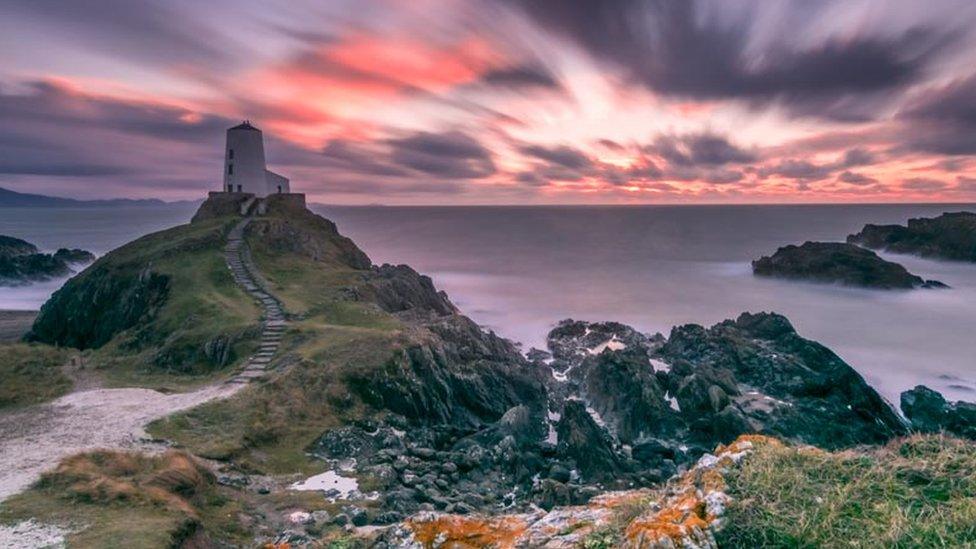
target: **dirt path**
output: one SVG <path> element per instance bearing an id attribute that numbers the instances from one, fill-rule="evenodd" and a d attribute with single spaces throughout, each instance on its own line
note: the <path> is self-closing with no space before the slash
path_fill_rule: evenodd
<path id="1" fill-rule="evenodd" d="M 51 468 L 68 455 L 97 448 L 158 450 L 163 446 L 148 441 L 143 426 L 154 420 L 217 398 L 227 398 L 243 386 L 222 383 L 186 393 L 166 394 L 147 389 L 134 388 L 89 390 L 71 393 L 50 403 L 0 415 L 0 501 L 28 487 L 43 471 Z"/>

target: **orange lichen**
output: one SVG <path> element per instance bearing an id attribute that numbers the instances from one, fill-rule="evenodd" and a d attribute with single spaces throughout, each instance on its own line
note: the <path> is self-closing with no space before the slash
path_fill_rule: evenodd
<path id="1" fill-rule="evenodd" d="M 702 458 L 696 466 L 657 489 L 640 489 L 608 493 L 595 497 L 586 505 L 559 508 L 546 513 L 542 512 L 494 517 L 425 514 L 408 520 L 405 524 L 412 533 L 412 541 L 429 548 L 462 549 L 491 546 L 501 549 L 523 546 L 536 546 L 555 541 L 563 546 L 575 545 L 589 533 L 627 514 L 623 511 L 628 507 L 645 510 L 626 526 L 623 538 L 626 547 L 639 548 L 694 545 L 701 547 L 715 547 L 713 532 L 729 498 L 725 493 L 727 486 L 725 476 L 751 450 L 764 445 L 783 446 L 779 440 L 760 435 L 743 435 L 731 443 L 717 447 L 714 454 Z"/>
<path id="2" fill-rule="evenodd" d="M 446 549 L 457 549 L 478 548 L 490 546 L 502 549 L 514 547 L 518 537 L 526 530 L 527 525 L 521 518 L 510 516 L 490 517 L 470 517 L 454 515 L 439 515 L 427 520 L 419 518 L 407 520 L 407 526 L 413 531 L 416 541 L 426 547 L 436 547 Z"/>

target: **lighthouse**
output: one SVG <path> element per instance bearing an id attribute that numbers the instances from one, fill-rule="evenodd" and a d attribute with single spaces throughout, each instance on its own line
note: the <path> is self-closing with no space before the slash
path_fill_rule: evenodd
<path id="1" fill-rule="evenodd" d="M 248 193 L 260 197 L 265 197 L 271 194 L 290 194 L 289 179 L 266 169 L 262 132 L 248 121 L 227 129 L 223 180 L 223 192 Z"/>

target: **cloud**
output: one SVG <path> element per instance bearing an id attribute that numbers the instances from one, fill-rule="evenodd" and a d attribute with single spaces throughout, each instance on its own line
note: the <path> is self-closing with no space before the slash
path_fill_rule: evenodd
<path id="1" fill-rule="evenodd" d="M 760 22 L 770 20 L 759 17 L 759 3 L 709 3 L 691 0 L 620 0 L 612 2 L 566 2 L 558 0 L 506 0 L 526 13 L 537 25 L 558 36 L 569 39 L 601 61 L 613 63 L 634 81 L 656 92 L 695 99 L 739 99 L 749 101 L 776 101 L 801 114 L 831 118 L 862 119 L 892 90 L 901 90 L 920 79 L 938 51 L 946 49 L 957 38 L 954 32 L 919 26 L 882 35 L 847 35 L 843 39 L 832 37 L 799 45 L 791 28 L 759 28 Z M 794 3 L 783 8 L 808 26 L 822 18 L 837 17 L 836 11 L 828 12 L 826 3 Z M 775 39 L 756 40 L 764 32 Z"/>
<path id="2" fill-rule="evenodd" d="M 577 149 L 567 146 L 562 145 L 549 148 L 538 145 L 528 145 L 520 148 L 520 151 L 524 154 L 559 166 L 571 170 L 583 170 L 591 167 L 592 163 L 588 157 Z"/>
<path id="3" fill-rule="evenodd" d="M 797 159 L 786 159 L 772 165 L 762 167 L 757 171 L 761 177 L 778 176 L 805 181 L 816 181 L 826 179 L 836 168 L 832 165 L 819 165 L 809 161 Z"/>
<path id="4" fill-rule="evenodd" d="M 911 178 L 904 180 L 901 184 L 901 188 L 905 190 L 914 191 L 939 191 L 947 189 L 949 187 L 948 183 L 940 180 L 927 178 Z"/>
<path id="5" fill-rule="evenodd" d="M 672 164 L 683 166 L 717 166 L 732 163 L 747 163 L 756 160 L 755 154 L 740 148 L 730 142 L 727 138 L 711 133 L 700 133 L 681 136 L 660 136 L 646 150 L 660 155 Z"/>
<path id="6" fill-rule="evenodd" d="M 844 171 L 838 176 L 838 180 L 843 183 L 846 183 L 851 185 L 862 186 L 874 184 L 878 182 L 877 179 L 858 173 L 848 171 Z"/>
<path id="7" fill-rule="evenodd" d="M 899 119 L 905 123 L 905 139 L 909 148 L 920 151 L 950 155 L 969 155 L 976 154 L 976 73 L 966 78 L 955 81 L 948 85 L 923 92 L 899 114 Z"/>
<path id="8" fill-rule="evenodd" d="M 391 147 L 391 159 L 396 163 L 433 176 L 449 178 L 472 179 L 482 178 L 496 173 L 496 168 L 490 151 L 474 138 L 460 131 L 450 131 L 443 133 L 417 132 L 406 137 L 391 139 L 386 142 Z"/>
<path id="9" fill-rule="evenodd" d="M 488 86 L 518 90 L 525 90 L 534 88 L 558 90 L 563 88 L 551 73 L 543 67 L 531 65 L 521 65 L 509 67 L 493 69 L 486 72 L 481 76 L 478 82 Z"/>

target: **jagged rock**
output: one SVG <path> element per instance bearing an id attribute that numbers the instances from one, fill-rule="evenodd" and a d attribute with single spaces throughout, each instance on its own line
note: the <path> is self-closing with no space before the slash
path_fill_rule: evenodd
<path id="1" fill-rule="evenodd" d="M 905 415 L 910 420 L 912 428 L 920 432 L 931 433 L 944 431 L 959 436 L 976 440 L 976 403 L 969 403 L 961 401 L 954 403 L 948 403 L 941 394 L 924 386 L 920 385 L 901 394 L 900 401 L 901 408 Z"/>
<path id="2" fill-rule="evenodd" d="M 456 312 L 456 308 L 449 300 L 446 293 L 436 290 L 430 278 L 418 273 L 408 266 L 386 264 L 375 268 L 366 278 L 366 285 L 357 289 L 357 299 L 368 299 L 377 303 L 383 310 L 393 313 L 401 313 L 407 311 L 430 313 L 436 315 L 450 315 Z M 369 296 L 363 296 L 364 292 Z"/>
<path id="3" fill-rule="evenodd" d="M 743 313 L 738 319 L 725 321 L 707 329 L 694 325 L 675 327 L 659 355 L 674 366 L 670 373 L 670 386 L 676 389 L 682 412 L 701 425 L 712 425 L 707 442 L 726 442 L 741 432 L 758 431 L 826 448 L 836 448 L 859 444 L 880 443 L 905 432 L 904 424 L 884 399 L 865 382 L 861 376 L 826 347 L 800 337 L 786 318 L 772 313 Z M 692 382 L 698 389 L 682 391 Z M 712 386 L 718 386 L 729 399 L 718 393 Z M 723 405 L 717 414 L 714 407 Z"/>
<path id="4" fill-rule="evenodd" d="M 600 427 L 591 416 L 583 402 L 572 399 L 565 404 L 561 418 L 556 427 L 559 439 L 559 452 L 565 458 L 574 460 L 583 478 L 587 480 L 611 480 L 622 468 L 620 461 L 613 448 L 613 442 L 606 430 Z"/>
<path id="5" fill-rule="evenodd" d="M 211 363 L 217 366 L 224 366 L 231 363 L 234 357 L 233 352 L 233 347 L 231 339 L 223 334 L 210 339 L 204 345 L 203 353 Z"/>
<path id="6" fill-rule="evenodd" d="M 874 249 L 885 250 L 897 253 L 908 253 L 928 257 L 965 261 L 976 261 L 976 213 L 970 212 L 943 213 L 937 218 L 915 218 L 908 221 L 907 226 L 867 224 L 859 233 L 848 236 L 847 242 Z"/>
<path id="7" fill-rule="evenodd" d="M 581 396 L 606 422 L 610 430 L 624 443 L 629 443 L 644 437 L 672 431 L 674 427 L 669 406 L 665 398 L 665 391 L 659 384 L 644 347 L 632 344 L 618 351 L 606 349 L 598 355 L 586 357 L 580 365 L 570 371 L 570 377 L 579 383 Z"/>
<path id="8" fill-rule="evenodd" d="M 909 272 L 899 264 L 884 260 L 871 251 L 848 243 L 820 242 L 807 242 L 800 246 L 791 245 L 779 248 L 772 256 L 765 256 L 752 263 L 754 275 L 825 282 L 880 289 L 942 288 L 947 286 L 937 281 L 927 281 Z"/>
<path id="9" fill-rule="evenodd" d="M 531 367 L 510 342 L 484 332 L 465 317 L 453 315 L 440 320 L 429 328 L 438 335 L 425 344 L 410 346 L 397 353 L 382 370 L 370 372 L 368 378 L 354 378 L 350 380 L 368 402 L 425 424 L 447 424 L 461 429 L 478 430 L 498 420 L 510 408 L 523 404 L 535 409 L 544 409 L 546 393 L 539 371 Z"/>

